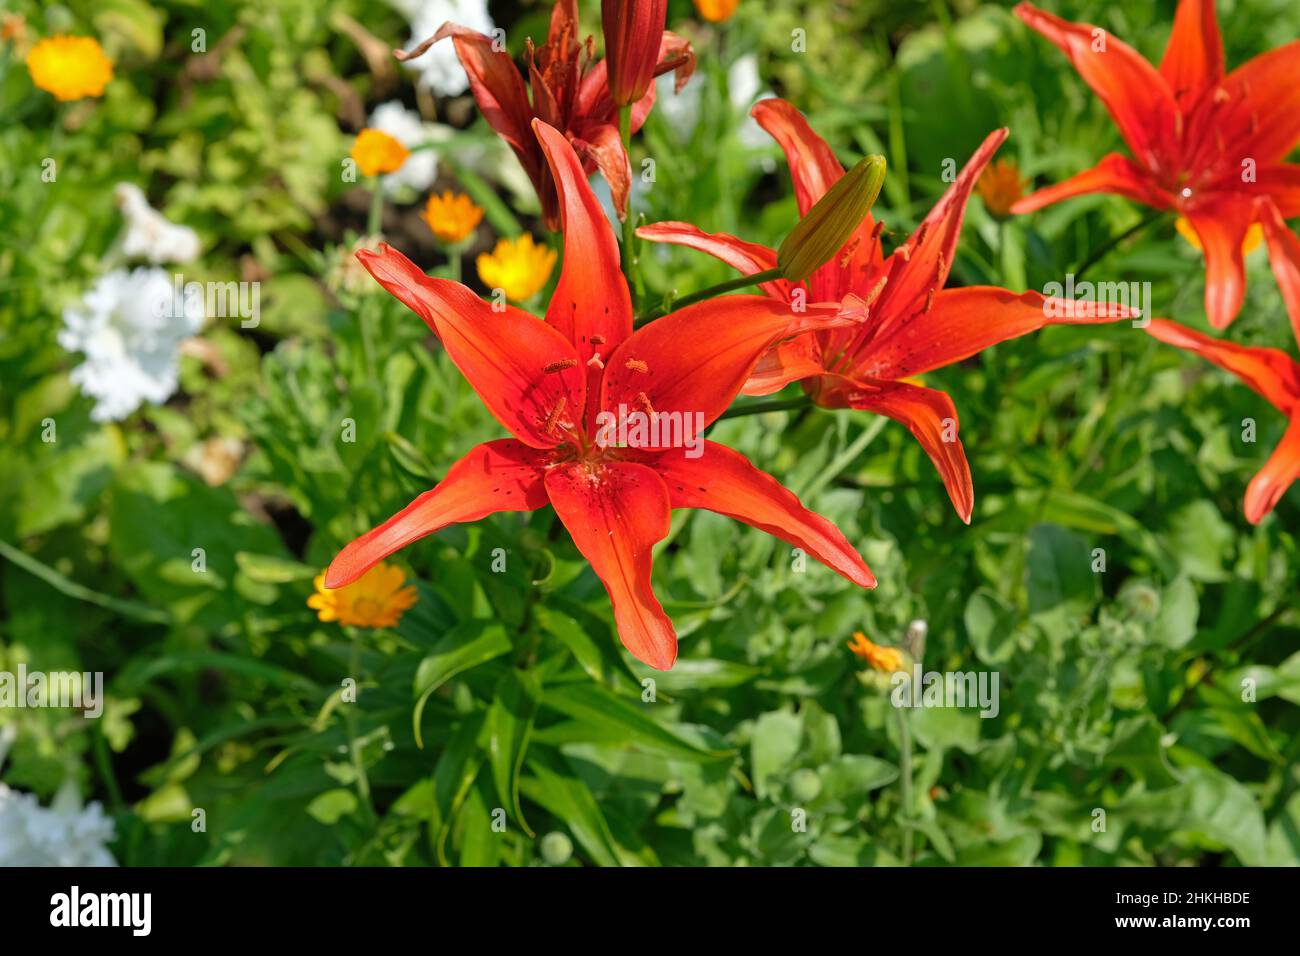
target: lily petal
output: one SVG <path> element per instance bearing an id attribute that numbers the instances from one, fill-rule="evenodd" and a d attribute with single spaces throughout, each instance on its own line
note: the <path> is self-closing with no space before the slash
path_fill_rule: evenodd
<path id="1" fill-rule="evenodd" d="M 771 248 L 743 240 L 726 233 L 707 233 L 686 222 L 667 221 L 643 226 L 636 230 L 637 236 L 648 241 L 680 245 L 707 253 L 748 276 L 776 268 L 777 263 L 776 252 Z M 760 288 L 765 294 L 784 301 L 790 301 L 791 283 L 783 278 L 760 284 Z"/>
<path id="2" fill-rule="evenodd" d="M 1223 105 L 1219 110 L 1207 111 L 1205 123 L 1213 125 L 1213 130 L 1205 129 L 1204 133 L 1218 143 L 1225 144 L 1232 158 L 1230 165 L 1240 168 L 1241 159 L 1251 158 L 1260 166 L 1281 161 L 1300 140 L 1300 85 L 1295 78 L 1300 72 L 1300 39 L 1294 41 L 1255 57 L 1229 73 L 1221 85 Z"/>
<path id="3" fill-rule="evenodd" d="M 652 667 L 667 671 L 676 659 L 677 643 L 673 626 L 651 588 L 652 546 L 667 536 L 670 524 L 669 494 L 659 474 L 643 464 L 621 461 L 597 465 L 575 464 L 553 468 L 545 475 L 546 490 L 558 515 L 582 553 L 604 585 L 610 599 L 619 636 L 633 656 Z"/>
<path id="4" fill-rule="evenodd" d="M 801 218 L 845 174 L 842 166 L 827 143 L 813 130 L 801 112 L 781 98 L 767 98 L 754 105 L 750 114 L 777 142 L 786 156 Z M 850 291 L 864 291 L 853 287 L 853 278 L 878 266 L 881 260 L 879 233 L 875 219 L 868 213 L 859 226 L 842 251 L 813 273 L 807 282 L 813 301 L 837 301 Z"/>
<path id="5" fill-rule="evenodd" d="M 442 482 L 417 498 L 403 510 L 376 528 L 349 543 L 332 561 L 326 573 L 325 587 L 340 588 L 356 580 L 375 564 L 414 541 L 454 523 L 471 522 L 497 512 L 534 510 L 546 504 L 548 499 L 543 481 L 545 455 L 512 439 L 502 439 L 477 446 L 451 468 Z"/>
<path id="6" fill-rule="evenodd" d="M 1242 250 L 1242 244 L 1254 217 L 1254 209 L 1250 198 L 1244 194 L 1225 193 L 1206 198 L 1185 210 L 1185 215 L 1200 240 L 1206 261 L 1205 309 L 1211 325 L 1218 329 L 1226 328 L 1238 314 L 1245 296 L 1246 280 Z"/>
<path id="7" fill-rule="evenodd" d="M 973 483 L 968 462 L 958 434 L 959 424 L 955 407 L 947 393 L 907 383 L 849 379 L 835 375 L 826 375 L 818 403 L 831 407 L 846 407 L 878 413 L 904 424 L 920 443 L 939 472 L 951 500 L 961 520 L 969 525 L 973 509 Z"/>
<path id="8" fill-rule="evenodd" d="M 805 334 L 778 343 L 764 353 L 746 381 L 741 393 L 750 396 L 761 396 L 775 393 L 790 383 L 821 374 L 824 368 L 815 334 Z"/>
<path id="9" fill-rule="evenodd" d="M 1206 92 L 1219 83 L 1224 74 L 1224 51 L 1216 16 L 1214 0 L 1180 0 L 1175 16 L 1172 31 L 1159 69 L 1181 109 L 1186 113 Z"/>
<path id="10" fill-rule="evenodd" d="M 1285 302 L 1297 342 L 1300 342 L 1300 239 L 1288 229 L 1277 207 L 1272 201 L 1265 199 L 1257 203 L 1258 216 L 1263 229 L 1268 249 L 1271 267 Z"/>
<path id="11" fill-rule="evenodd" d="M 792 178 L 800 216 L 804 216 L 844 173 L 844 169 L 826 142 L 811 128 L 803 114 L 787 101 L 774 97 L 761 100 L 752 107 L 751 116 L 775 139 L 785 154 Z"/>
<path id="12" fill-rule="evenodd" d="M 491 38 L 477 31 L 446 21 L 434 36 L 435 43 L 450 36 L 455 47 L 457 55 L 469 79 L 471 91 L 486 121 L 512 148 L 529 170 L 529 163 L 524 157 L 536 155 L 530 124 L 533 114 L 522 77 L 509 52 L 495 49 Z"/>
<path id="13" fill-rule="evenodd" d="M 520 440 L 537 448 L 551 448 L 562 442 L 564 426 L 578 421 L 586 396 L 585 372 L 569 339 L 526 312 L 508 305 L 500 312 L 459 283 L 427 276 L 399 252 L 382 243 L 376 252 L 361 250 L 356 256 L 376 279 L 424 319 L 441 340 L 451 360 L 471 384 L 495 417 Z"/>
<path id="14" fill-rule="evenodd" d="M 1260 188 L 1272 201 L 1277 207 L 1283 218 L 1292 218 L 1300 216 L 1300 165 L 1295 164 L 1277 163 L 1257 168 L 1257 180 Z M 1240 170 L 1236 172 L 1239 178 Z"/>
<path id="15" fill-rule="evenodd" d="M 1264 466 L 1252 479 L 1247 488 L 1244 505 L 1247 520 L 1253 524 L 1257 524 L 1272 511 L 1284 493 L 1300 476 L 1300 415 L 1296 415 L 1291 421 L 1281 440 Z"/>
<path id="16" fill-rule="evenodd" d="M 564 260 L 560 278 L 547 310 L 545 321 L 571 341 L 584 368 L 596 352 L 608 357 L 632 332 L 632 307 L 629 291 L 620 269 L 619 251 L 612 228 L 591 189 L 578 157 L 561 132 L 537 120 L 533 126 L 555 180 L 559 196 L 564 239 Z"/>
<path id="17" fill-rule="evenodd" d="M 773 535 L 804 551 L 855 584 L 869 588 L 876 587 L 876 579 L 861 557 L 832 522 L 804 507 L 795 495 L 772 476 L 758 469 L 742 454 L 717 443 L 705 441 L 699 458 L 688 458 L 680 448 L 659 453 L 647 460 L 659 473 L 667 487 L 673 508 L 702 508 L 736 519 Z"/>
<path id="18" fill-rule="evenodd" d="M 643 413 L 675 413 L 703 428 L 716 419 L 731 403 L 767 348 L 784 338 L 812 329 L 840 326 L 844 321 L 837 306 L 813 305 L 795 313 L 788 304 L 761 295 L 726 296 L 693 305 L 651 322 L 633 334 L 607 361 L 600 408 L 617 415 L 621 407 Z"/>
<path id="19" fill-rule="evenodd" d="M 1009 134 L 1005 127 L 989 134 L 914 233 L 890 257 L 889 279 L 873 312 L 889 316 L 881 323 L 880 332 L 895 322 L 903 321 L 920 307 L 931 291 L 943 289 L 951 270 L 969 196 L 985 166 Z"/>
<path id="20" fill-rule="evenodd" d="M 629 158 L 617 128 L 609 124 L 602 124 L 586 128 L 583 137 L 572 140 L 574 151 L 586 162 L 594 164 L 610 186 L 613 203 L 620 221 L 626 220 L 631 186 L 631 171 Z"/>
<path id="21" fill-rule="evenodd" d="M 1028 334 L 1052 324 L 1097 324 L 1133 317 L 1138 313 L 1118 306 L 1047 298 L 1035 292 L 1016 293 L 989 285 L 945 290 L 935 294 L 931 310 L 897 326 L 883 338 L 869 342 L 860 370 L 864 376 L 897 379 L 918 375 L 959 362 L 995 344 Z"/>
<path id="22" fill-rule="evenodd" d="M 1127 157 L 1120 154 L 1112 153 L 1107 155 L 1095 166 L 1063 181 L 1035 192 L 1015 202 L 1010 211 L 1018 215 L 1032 212 L 1063 200 L 1086 194 L 1103 193 L 1124 196 L 1140 203 L 1162 209 L 1172 206 L 1172 197 L 1153 184 L 1148 173 Z"/>
<path id="23" fill-rule="evenodd" d="M 1145 331 L 1160 341 L 1195 353 L 1238 377 L 1245 384 L 1285 414 L 1292 414 L 1300 402 L 1300 366 L 1286 353 L 1274 348 L 1249 347 L 1210 337 L 1165 319 L 1153 319 Z"/>
<path id="24" fill-rule="evenodd" d="M 1080 75 L 1103 102 L 1137 160 L 1148 169 L 1158 169 L 1167 158 L 1175 141 L 1175 125 L 1179 114 L 1174 97 L 1164 76 L 1131 47 L 1112 34 L 1092 25 L 1069 22 L 1026 3 L 1019 3 L 1014 10 L 1017 16 L 1064 52 Z"/>

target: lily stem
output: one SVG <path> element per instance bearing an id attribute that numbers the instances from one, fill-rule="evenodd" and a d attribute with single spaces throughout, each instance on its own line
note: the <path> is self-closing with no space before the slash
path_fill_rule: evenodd
<path id="1" fill-rule="evenodd" d="M 1086 271 L 1122 242 L 1157 221 L 1163 218 L 1165 214 L 1163 210 L 1154 210 L 1132 227 L 1112 237 L 1092 250 L 1086 258 L 1074 271 L 1075 282 L 1080 281 Z"/>
<path id="2" fill-rule="evenodd" d="M 382 226 L 383 202 L 384 199 L 382 187 L 378 177 L 373 177 L 371 181 L 372 189 L 372 198 L 367 223 L 367 236 L 372 237 L 379 235 Z"/>
<path id="3" fill-rule="evenodd" d="M 737 406 L 728 409 L 720 416 L 718 420 L 728 419 L 769 412 L 800 409 L 811 406 L 811 400 L 805 396 L 792 399 L 756 402 Z"/>
<path id="4" fill-rule="evenodd" d="M 343 712 L 350 760 L 354 773 L 355 783 L 361 806 L 371 820 L 378 819 L 371 797 L 371 791 L 360 743 L 358 723 L 353 710 L 357 705 L 355 701 L 349 704 L 345 704 Z M 349 674 L 359 687 L 360 681 L 360 638 L 357 628 L 351 627 L 347 629 L 351 642 L 349 658 Z"/>
<path id="5" fill-rule="evenodd" d="M 782 278 L 780 268 L 775 268 L 765 271 L 740 277 L 710 286 L 675 301 L 671 307 L 675 310 L 736 290 Z M 665 314 L 666 310 L 660 306 L 638 318 L 635 325 L 639 327 Z"/>
<path id="6" fill-rule="evenodd" d="M 634 303 L 637 297 L 635 279 L 636 268 L 633 231 L 635 218 L 631 208 L 630 182 L 629 181 L 628 207 L 625 211 L 627 217 L 621 222 L 620 239 L 620 256 L 621 264 L 630 294 Z M 631 105 L 626 105 L 619 108 L 619 127 L 620 139 L 630 167 L 631 159 L 630 151 L 631 137 Z"/>
<path id="7" fill-rule="evenodd" d="M 904 865 L 911 866 L 913 859 L 913 846 L 911 817 L 912 811 L 912 746 L 910 728 L 907 713 L 904 709 L 895 707 L 895 713 L 898 719 L 900 756 L 899 761 L 900 778 L 899 777 L 903 824 L 902 829 L 902 849 L 901 854 Z"/>

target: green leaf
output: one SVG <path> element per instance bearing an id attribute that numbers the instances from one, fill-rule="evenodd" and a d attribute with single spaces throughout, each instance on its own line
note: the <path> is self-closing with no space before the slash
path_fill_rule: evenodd
<path id="1" fill-rule="evenodd" d="M 1033 527 L 1029 532 L 1028 577 L 1029 608 L 1031 616 L 1052 617 L 1054 621 L 1080 617 L 1090 611 L 1098 592 L 1097 576 L 1092 570 L 1091 550 L 1083 539 L 1058 525 L 1040 524 Z"/>
<path id="2" fill-rule="evenodd" d="M 803 734 L 803 721 L 801 715 L 783 711 L 775 711 L 761 715 L 755 722 L 751 737 L 751 752 L 752 774 L 755 791 L 759 797 L 764 797 L 777 786 L 776 777 L 787 769 L 799 753 Z"/>
<path id="3" fill-rule="evenodd" d="M 505 805 L 511 808 L 515 818 L 529 836 L 533 834 L 524 817 L 519 800 L 519 775 L 528 746 L 529 737 L 542 693 L 536 673 L 510 668 L 498 683 L 493 701 L 488 710 L 487 723 L 489 757 L 497 792 Z"/>
<path id="4" fill-rule="evenodd" d="M 307 805 L 307 813 L 319 822 L 326 825 L 334 825 L 343 817 L 355 812 L 359 805 L 356 796 L 350 789 L 336 788 L 320 794 Z"/>
<path id="5" fill-rule="evenodd" d="M 591 792 L 568 768 L 562 768 L 552 757 L 544 757 L 539 750 L 529 754 L 527 765 L 532 777 L 522 778 L 521 788 L 526 796 L 566 825 L 573 836 L 597 866 L 640 866 L 647 862 L 619 843 Z"/>
<path id="6" fill-rule="evenodd" d="M 628 744 L 636 744 L 667 756 L 693 761 L 708 761 L 726 759 L 732 755 L 733 751 L 705 749 L 682 734 L 656 721 L 648 712 L 656 704 L 634 704 L 597 685 L 581 683 L 548 686 L 544 701 L 546 707 L 602 730 L 616 730 Z"/>
<path id="7" fill-rule="evenodd" d="M 418 747 L 423 748 L 421 721 L 424 708 L 430 696 L 449 679 L 464 671 L 493 659 L 511 650 L 513 646 L 504 628 L 495 622 L 482 620 L 470 620 L 454 627 L 435 646 L 432 652 L 419 663 L 414 682 L 414 692 L 417 698 L 412 717 L 415 740 Z"/>

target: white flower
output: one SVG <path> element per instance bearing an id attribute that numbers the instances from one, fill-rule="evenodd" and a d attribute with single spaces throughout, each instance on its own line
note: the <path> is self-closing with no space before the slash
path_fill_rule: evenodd
<path id="1" fill-rule="evenodd" d="M 420 145 L 441 140 L 440 131 L 434 124 L 424 123 L 418 113 L 409 110 L 397 101 L 388 101 L 375 108 L 367 125 L 391 136 L 403 144 L 412 153 L 399 169 L 380 178 L 385 195 L 397 194 L 408 188 L 420 193 L 428 190 L 437 177 L 438 165 L 437 153 L 432 149 L 415 149 Z"/>
<path id="2" fill-rule="evenodd" d="M 83 352 L 86 360 L 71 373 L 71 380 L 97 402 L 91 414 L 96 421 L 122 420 L 143 402 L 162 403 L 177 389 L 179 342 L 199 332 L 204 318 L 202 296 L 185 295 L 177 299 L 170 275 L 160 268 L 141 268 L 132 271 L 117 269 L 101 277 L 78 305 L 65 309 L 58 341 L 66 350 Z"/>
<path id="3" fill-rule="evenodd" d="M 390 4 L 410 21 L 412 37 L 405 47 L 408 51 L 435 33 L 447 21 L 490 35 L 495 25 L 489 14 L 486 0 L 390 0 Z M 454 45 L 449 39 L 434 44 L 426 53 L 406 63 L 407 67 L 419 72 L 421 82 L 435 93 L 442 96 L 462 95 L 469 87 L 468 79 L 456 55 Z"/>
<path id="4" fill-rule="evenodd" d="M 116 198 L 126 220 L 127 230 L 123 250 L 128 257 L 139 257 L 154 263 L 170 262 L 188 263 L 198 258 L 200 251 L 199 239 L 195 230 L 171 222 L 150 206 L 142 189 L 130 183 L 119 183 L 115 188 Z"/>
<path id="5" fill-rule="evenodd" d="M 96 801 L 83 808 L 74 784 L 69 781 L 61 789 L 50 807 L 42 807 L 33 794 L 18 792 L 0 783 L 0 866 L 39 867 L 113 867 L 117 863 L 105 846 L 114 838 L 114 824 Z"/>

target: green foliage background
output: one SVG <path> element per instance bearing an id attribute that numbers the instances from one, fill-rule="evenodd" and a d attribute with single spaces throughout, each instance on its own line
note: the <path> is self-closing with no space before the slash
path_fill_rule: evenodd
<path id="1" fill-rule="evenodd" d="M 421 598 L 393 632 L 350 632 L 317 621 L 304 602 L 336 549 L 428 488 L 472 445 L 502 432 L 413 314 L 340 271 L 369 199 L 337 174 L 351 141 L 348 102 L 377 103 L 374 76 L 338 18 L 347 13 L 391 47 L 408 36 L 396 12 L 361 0 L 83 0 L 62 6 L 16 2 L 35 36 L 63 30 L 99 36 L 117 64 L 105 98 L 59 107 L 10 56 L 0 77 L 0 668 L 103 670 L 111 700 L 101 722 L 52 711 L 0 711 L 20 728 L 2 780 L 48 799 L 70 773 L 115 815 L 122 864 L 610 865 L 921 864 L 1294 864 L 1300 861 L 1300 676 L 1296 489 L 1255 529 L 1241 516 L 1243 489 L 1284 430 L 1282 417 L 1232 378 L 1125 325 L 1047 330 L 926 378 L 955 397 L 977 489 L 973 525 L 958 521 L 929 462 L 903 427 L 856 413 L 769 414 L 724 421 L 713 434 L 779 477 L 860 546 L 881 587 L 861 592 L 816 563 L 796 574 L 787 545 L 709 512 L 678 512 L 655 566 L 655 588 L 678 627 L 683 654 L 671 673 L 651 673 L 621 651 L 602 587 L 546 510 L 451 528 L 398 554 Z M 877 213 L 898 242 L 940 195 L 943 160 L 963 161 L 993 126 L 1012 128 L 1002 154 L 1045 183 L 1090 166 L 1119 140 L 1104 110 L 1058 52 L 997 4 L 750 1 L 721 29 L 699 24 L 689 4 L 673 0 L 669 26 L 691 35 L 701 59 L 695 127 L 657 107 L 632 157 L 656 159 L 656 182 L 636 196 L 649 221 L 681 219 L 775 245 L 796 217 L 784 162 L 726 94 L 730 66 L 753 54 L 765 88 L 794 101 L 846 161 L 881 151 L 891 169 Z M 261 278 L 264 320 L 254 333 L 219 319 L 202 333 L 217 362 L 183 358 L 181 393 L 118 424 L 97 425 L 67 375 L 76 362 L 55 343 L 61 311 L 90 285 L 121 224 L 111 187 L 138 181 L 171 219 L 198 228 L 206 250 L 193 279 Z M 952 282 L 1041 289 L 1145 214 L 1124 199 L 1091 196 L 1000 225 L 973 199 Z M 854 630 L 897 644 L 914 618 L 928 621 L 925 669 L 997 671 L 1002 701 L 996 719 L 951 709 L 904 712 L 911 753 L 904 759 L 899 714 L 843 645 Z M 1110 253 L 1091 277 L 1152 282 L 1155 312 L 1204 329 L 1202 259 L 1166 225 Z M 1300 36 L 1300 10 L 1289 0 L 1219 3 L 1229 65 Z M 1100 24 L 1158 60 L 1175 5 L 1064 0 L 1052 12 Z M 1263 252 L 1249 257 L 1250 293 L 1231 339 L 1295 350 Z M 648 290 L 691 290 L 731 276 L 724 266 L 685 250 L 649 249 L 642 264 Z M 450 274 L 408 206 L 390 207 L 384 230 L 425 266 Z M 210 488 L 191 467 L 203 440 L 237 440 L 244 460 L 231 480 Z M 535 209 L 500 187 L 475 251 L 534 220 Z M 514 51 L 544 32 L 545 6 L 492 5 Z M 459 161 L 449 145 L 439 188 L 475 188 L 481 201 L 499 176 Z M 463 102 L 437 104 L 461 143 L 491 143 L 478 112 Z M 42 184 L 40 160 L 60 156 L 58 184 Z M 195 28 L 207 30 L 209 54 L 188 51 Z M 808 53 L 790 52 L 793 28 L 806 28 Z M 586 2 L 583 22 L 599 38 L 597 4 Z M 490 572 L 493 548 L 507 550 L 507 573 Z M 40 441 L 43 419 L 57 420 L 58 442 Z M 345 677 L 360 685 L 356 704 L 341 700 Z M 342 420 L 356 421 L 356 443 L 339 440 Z M 1241 441 L 1246 418 L 1259 423 L 1256 443 Z M 394 94 L 417 103 L 409 74 Z"/>

